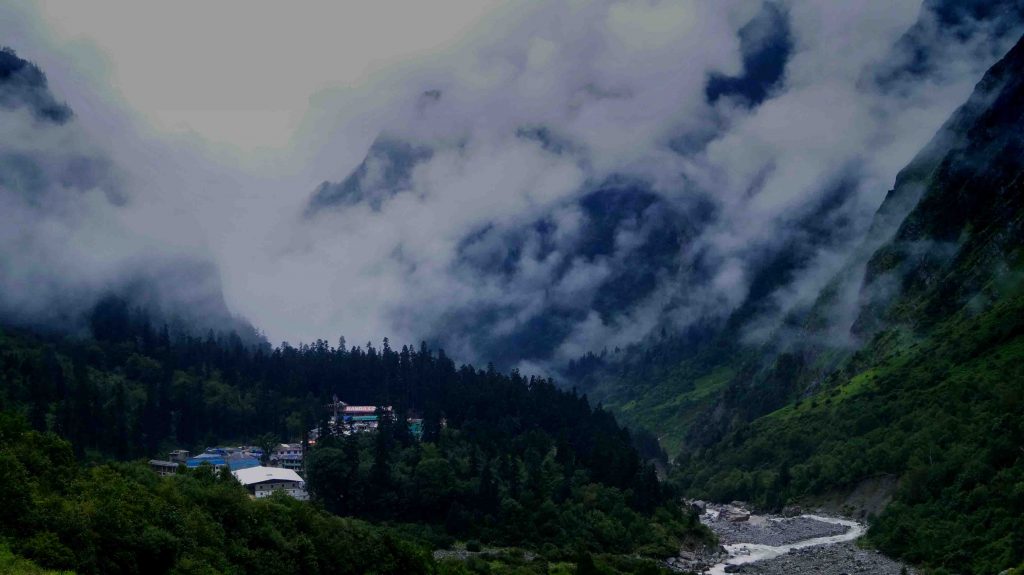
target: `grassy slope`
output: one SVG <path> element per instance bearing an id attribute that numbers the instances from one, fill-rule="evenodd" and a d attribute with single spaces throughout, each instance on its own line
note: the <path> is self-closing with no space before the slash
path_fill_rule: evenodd
<path id="1" fill-rule="evenodd" d="M 979 313 L 968 306 L 936 327 L 928 337 L 919 338 L 899 329 L 881 333 L 858 357 L 860 369 L 843 375 L 834 385 L 801 402 L 791 404 L 734 431 L 704 458 L 687 460 L 681 481 L 694 492 L 716 499 L 748 499 L 768 506 L 837 488 L 849 488 L 878 473 L 892 473 L 902 478 L 893 503 L 877 518 L 869 537 L 884 550 L 919 563 L 966 573 L 991 573 L 1014 566 L 1024 555 L 1024 317 L 1024 287 L 1018 286 L 988 286 L 997 303 Z"/>
<path id="2" fill-rule="evenodd" d="M 648 429 L 658 435 L 662 446 L 673 457 L 682 450 L 687 431 L 701 413 L 714 403 L 722 389 L 729 383 L 736 373 L 736 368 L 731 365 L 700 366 L 694 361 L 686 361 L 645 382 L 617 382 L 595 392 L 595 396 L 622 421 L 628 425 Z"/>
<path id="3" fill-rule="evenodd" d="M 0 545 L 0 573 L 11 575 L 58 575 L 71 574 L 71 571 L 52 571 L 41 568 L 32 562 L 14 555 L 9 548 Z"/>

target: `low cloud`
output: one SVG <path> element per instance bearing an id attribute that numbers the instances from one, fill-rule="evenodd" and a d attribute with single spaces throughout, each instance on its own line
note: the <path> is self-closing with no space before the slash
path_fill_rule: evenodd
<path id="1" fill-rule="evenodd" d="M 115 257 L 70 257 L 82 266 L 42 266 L 98 286 L 124 263 L 168 251 L 215 263 L 228 305 L 278 340 L 302 341 L 346 335 L 349 341 L 428 339 L 464 359 L 536 368 L 603 348 L 629 345 L 654 333 L 722 321 L 758 297 L 747 335 L 755 340 L 773 332 L 786 315 L 809 306 L 855 250 L 898 171 L 923 147 L 986 70 L 1017 38 L 1017 16 L 942 15 L 940 2 L 753 2 L 549 2 L 506 7 L 453 48 L 371 78 L 365 84 L 315 95 L 303 136 L 289 155 L 241 164 L 186 142 L 146 141 L 138 152 L 121 137 L 108 157 L 126 174 L 117 191 L 131 200 L 120 206 L 104 192 L 76 196 L 80 217 L 51 225 L 57 237 L 38 238 L 50 217 L 24 220 L 29 245 L 62 246 L 97 228 Z M 9 269 L 32 270 L 31 262 L 5 255 Z"/>

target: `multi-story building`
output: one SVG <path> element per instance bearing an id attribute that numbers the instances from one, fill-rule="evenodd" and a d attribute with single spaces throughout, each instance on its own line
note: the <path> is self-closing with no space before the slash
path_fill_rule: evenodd
<path id="1" fill-rule="evenodd" d="M 169 476 L 176 473 L 180 464 L 179 462 L 153 459 L 154 460 L 149 460 L 149 465 L 152 471 L 161 476 Z"/>
<path id="2" fill-rule="evenodd" d="M 377 430 L 380 424 L 381 418 L 390 418 L 391 422 L 397 420 L 392 406 L 351 405 L 339 400 L 335 397 L 333 402 L 325 406 L 334 413 L 328 421 L 328 425 L 334 433 L 346 436 L 356 433 L 371 432 Z M 418 439 L 422 438 L 423 428 L 423 419 L 410 417 L 405 420 L 412 434 Z M 314 445 L 318 437 L 319 429 L 312 429 L 309 433 L 310 443 Z"/>
<path id="3" fill-rule="evenodd" d="M 304 481 L 294 470 L 275 467 L 253 467 L 234 471 L 231 474 L 244 486 L 248 489 L 254 498 L 268 497 L 277 491 L 281 491 L 299 500 L 308 500 L 308 494 L 306 490 Z"/>
<path id="4" fill-rule="evenodd" d="M 289 469 L 301 473 L 303 465 L 303 447 L 301 443 L 283 443 L 275 447 L 270 456 L 269 461 L 271 466 Z"/>

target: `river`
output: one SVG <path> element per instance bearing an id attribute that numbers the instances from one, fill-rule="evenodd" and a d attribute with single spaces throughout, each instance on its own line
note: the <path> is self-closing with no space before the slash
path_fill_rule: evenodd
<path id="1" fill-rule="evenodd" d="M 802 515 L 801 518 L 817 521 L 828 524 L 846 526 L 847 530 L 842 534 L 815 537 L 791 543 L 780 545 L 771 545 L 751 543 L 736 543 L 723 545 L 729 557 L 723 562 L 717 564 L 705 572 L 708 575 L 725 575 L 727 566 L 742 565 L 775 558 L 794 550 L 845 542 L 855 540 L 864 533 L 865 527 L 860 523 L 850 520 L 814 515 Z M 770 518 L 766 521 L 783 521 L 777 518 Z"/>

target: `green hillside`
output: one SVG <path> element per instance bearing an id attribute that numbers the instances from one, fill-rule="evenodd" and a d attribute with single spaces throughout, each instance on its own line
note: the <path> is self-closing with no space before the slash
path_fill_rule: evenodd
<path id="1" fill-rule="evenodd" d="M 680 454 L 672 478 L 690 495 L 722 501 L 745 500 L 769 508 L 855 490 L 864 481 L 882 476 L 898 478 L 892 503 L 873 521 L 868 538 L 886 552 L 941 573 L 998 573 L 1024 561 L 1024 222 L 1024 41 L 989 70 L 972 95 L 921 153 L 899 174 L 861 248 L 809 313 L 788 318 L 787 334 L 757 348 L 740 344 L 735 321 L 716 337 L 694 344 L 698 350 L 678 359 L 659 359 L 657 343 L 643 357 L 654 364 L 644 370 L 614 365 L 588 377 L 593 394 L 629 422 L 653 430 L 671 452 Z M 843 304 L 836 287 L 853 279 L 860 287 L 850 336 L 861 343 L 853 348 L 831 344 L 824 330 Z"/>
<path id="2" fill-rule="evenodd" d="M 689 359 L 649 374 L 645 373 L 618 378 L 603 378 L 600 385 L 589 388 L 588 392 L 626 423 L 634 427 L 649 430 L 657 436 L 662 447 L 672 456 L 682 452 L 685 443 L 687 432 L 702 413 L 717 400 L 721 392 L 736 375 L 737 367 L 727 363 L 723 365 L 708 364 L 697 359 Z"/>
<path id="3" fill-rule="evenodd" d="M 881 333 L 859 354 L 868 365 L 856 373 L 838 375 L 830 387 L 736 429 L 703 456 L 683 457 L 676 478 L 693 494 L 717 500 L 739 499 L 770 507 L 839 489 L 852 490 L 859 482 L 879 474 L 894 474 L 901 478 L 895 499 L 874 522 L 869 537 L 885 552 L 916 562 L 964 573 L 995 573 L 1020 561 L 1024 547 L 1024 431 L 1024 287 L 1017 284 L 987 311 L 975 314 L 965 310 L 936 327 L 931 336 L 920 338 L 899 328 Z"/>
<path id="4" fill-rule="evenodd" d="M 677 478 L 690 491 L 717 499 L 747 499 L 767 507 L 836 490 L 852 490 L 859 482 L 882 473 L 900 478 L 893 502 L 874 520 L 868 537 L 885 552 L 943 571 L 992 574 L 1017 565 L 1024 557 L 1024 367 L 1024 132 L 1024 43 L 1020 43 L 992 69 L 930 147 L 905 171 L 886 204 L 897 202 L 915 186 L 924 187 L 919 200 L 890 239 L 869 257 L 862 292 L 862 308 L 853 330 L 871 341 L 794 402 L 754 420 L 733 425 L 726 435 L 703 451 L 683 457 Z"/>
<path id="5" fill-rule="evenodd" d="M 331 346 L 323 342 L 297 348 L 248 348 L 229 335 L 199 338 L 152 328 L 146 314 L 111 301 L 94 311 L 91 337 L 46 336 L 13 329 L 0 331 L 0 485 L 7 495 L 0 516 L 0 545 L 10 570 L 65 569 L 80 573 L 474 573 L 534 573 L 587 561 L 609 573 L 662 572 L 658 561 L 677 553 L 681 545 L 711 543 L 711 534 L 641 460 L 630 435 L 607 411 L 591 407 L 584 397 L 558 389 L 548 380 L 457 365 L 442 352 L 426 349 Z M 232 476 L 201 469 L 161 478 L 145 465 L 128 461 L 156 457 L 175 447 L 197 451 L 216 444 L 267 444 L 296 439 L 318 426 L 320 439 L 306 453 L 305 473 L 312 503 L 282 498 L 254 501 Z M 423 416 L 423 437 L 415 439 L 407 426 L 384 422 L 376 432 L 342 437 L 325 424 L 330 393 Z M 496 550 L 488 559 L 435 561 L 430 552 L 460 543 Z"/>

